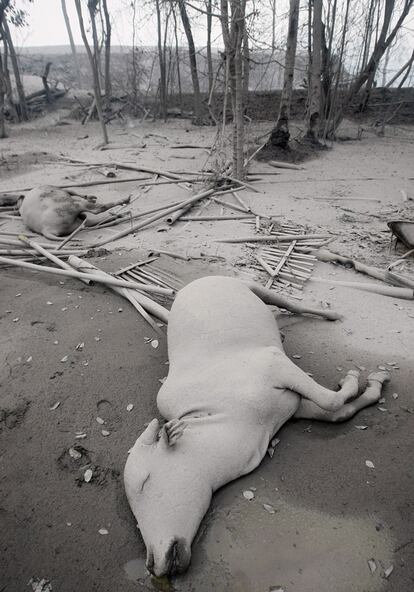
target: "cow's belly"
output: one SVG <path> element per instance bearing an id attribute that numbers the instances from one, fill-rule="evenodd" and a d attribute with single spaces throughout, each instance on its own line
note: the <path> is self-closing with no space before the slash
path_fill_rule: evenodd
<path id="1" fill-rule="evenodd" d="M 207 361 L 193 357 L 193 367 L 189 369 L 175 364 L 171 365 L 167 379 L 158 394 L 157 403 L 161 414 L 167 419 L 195 416 L 204 417 L 213 416 L 217 417 L 236 418 L 248 425 L 255 426 L 274 433 L 294 414 L 299 404 L 300 396 L 284 388 L 282 377 L 278 378 L 278 364 L 282 365 L 286 355 L 276 352 L 274 347 L 250 349 L 212 357 Z M 189 350 L 187 356 L 192 357 Z"/>

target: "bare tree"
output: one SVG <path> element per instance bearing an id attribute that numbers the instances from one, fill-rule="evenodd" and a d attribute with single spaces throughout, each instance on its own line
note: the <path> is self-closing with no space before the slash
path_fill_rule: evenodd
<path id="1" fill-rule="evenodd" d="M 329 135 L 333 135 L 342 119 L 344 110 L 354 102 L 358 94 L 368 80 L 374 75 L 383 56 L 388 48 L 393 42 L 414 5 L 414 0 L 403 0 L 400 13 L 392 28 L 390 29 L 393 15 L 395 11 L 395 0 L 385 0 L 382 22 L 379 33 L 370 56 L 366 60 L 366 64 L 357 74 L 352 84 L 342 107 L 338 107 L 332 118 L 330 126 Z"/>
<path id="2" fill-rule="evenodd" d="M 11 51 L 10 48 L 12 46 L 14 52 L 14 47 L 11 38 L 10 32 L 7 25 L 6 19 L 8 18 L 15 26 L 20 27 L 25 26 L 25 18 L 26 14 L 24 9 L 15 6 L 15 0 L 0 0 L 0 36 L 5 44 L 6 54 Z M 7 93 L 11 98 L 11 86 L 9 80 L 9 90 L 8 87 L 8 76 L 7 61 L 5 64 L 0 50 L 0 138 L 6 137 L 4 108 L 5 110 L 5 97 Z M 27 115 L 24 93 L 23 91 L 22 99 L 23 113 Z M 16 53 L 13 54 L 16 59 L 16 70 L 18 78 L 21 82 Z M 21 83 L 20 90 L 23 90 L 23 86 Z M 8 37 L 6 31 L 8 31 Z M 18 84 L 16 80 L 16 85 Z"/>
<path id="3" fill-rule="evenodd" d="M 268 144 L 283 149 L 287 149 L 290 137 L 289 127 L 290 109 L 292 98 L 297 42 L 299 16 L 300 0 L 290 0 L 289 20 L 285 59 L 284 76 L 283 87 L 281 95 L 278 118 L 276 124 L 271 133 Z"/>
<path id="4" fill-rule="evenodd" d="M 166 72 L 165 53 L 163 47 L 162 22 L 161 8 L 160 4 L 160 0 L 155 0 L 156 13 L 157 19 L 158 54 L 160 74 L 159 85 L 160 104 L 161 114 L 162 118 L 165 120 L 167 116 L 167 87 Z"/>
<path id="5" fill-rule="evenodd" d="M 190 68 L 193 88 L 194 102 L 194 123 L 200 126 L 203 122 L 202 104 L 198 74 L 195 46 L 190 21 L 187 12 L 185 0 L 177 0 L 184 30 L 187 40 L 189 51 Z"/>
<path id="6" fill-rule="evenodd" d="M 18 104 L 17 108 L 20 121 L 21 120 L 28 121 L 28 115 L 24 89 L 22 79 L 20 73 L 20 69 L 17 56 L 8 24 L 6 15 L 4 15 L 2 25 L 2 34 L 7 44 L 11 60 L 18 98 Z"/>
<path id="7" fill-rule="evenodd" d="M 312 60 L 310 64 L 310 79 L 308 100 L 307 123 L 307 127 L 305 137 L 311 141 L 316 142 L 319 134 L 319 127 L 321 116 L 321 95 L 322 47 L 322 0 L 313 0 L 313 7 L 312 36 Z"/>
<path id="8" fill-rule="evenodd" d="M 243 64 L 242 45 L 245 33 L 245 18 L 246 0 L 221 0 L 221 20 L 224 44 L 225 48 L 225 57 L 228 69 L 233 118 L 233 169 L 232 173 L 239 179 L 243 178 L 245 174 L 244 155 L 244 127 L 243 92 Z M 225 111 L 222 117 L 226 117 Z"/>
<path id="9" fill-rule="evenodd" d="M 79 88 L 81 87 L 81 79 L 79 63 L 76 47 L 73 36 L 70 21 L 67 10 L 66 4 L 66 0 L 61 0 L 62 11 L 70 43 L 73 60 L 77 83 Z"/>
<path id="10" fill-rule="evenodd" d="M 0 139 L 3 139 L 7 137 L 5 126 L 5 119 L 4 115 L 5 99 L 6 90 L 4 82 L 4 69 L 2 55 L 0 49 Z"/>
<path id="11" fill-rule="evenodd" d="M 110 66 L 111 52 L 111 38 L 112 28 L 111 21 L 107 5 L 107 0 L 102 0 L 102 4 L 101 6 L 103 11 L 105 24 L 104 33 L 105 59 L 104 80 L 105 78 L 105 100 L 107 105 L 109 106 L 111 99 L 112 90 L 111 79 L 111 70 Z"/>
<path id="12" fill-rule="evenodd" d="M 100 85 L 98 60 L 99 50 L 95 18 L 97 0 L 88 0 L 88 7 L 90 16 L 93 35 L 94 52 L 92 53 L 87 37 L 84 24 L 81 4 L 81 0 L 75 0 L 75 4 L 79 22 L 80 29 L 85 48 L 88 56 L 92 73 L 94 97 L 96 108 L 101 126 L 104 145 L 109 143 L 105 121 L 103 116 L 101 87 Z"/>

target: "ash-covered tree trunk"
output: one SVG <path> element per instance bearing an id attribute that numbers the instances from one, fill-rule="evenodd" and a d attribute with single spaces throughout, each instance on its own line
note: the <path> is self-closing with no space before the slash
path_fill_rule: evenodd
<path id="1" fill-rule="evenodd" d="M 3 60 L 2 55 L 0 49 L 0 139 L 3 139 L 7 137 L 5 126 L 5 117 L 4 113 L 5 101 L 5 97 L 6 91 L 4 81 L 4 75 Z"/>
<path id="2" fill-rule="evenodd" d="M 160 74 L 159 85 L 160 107 L 161 116 L 165 121 L 167 117 L 167 86 L 166 73 L 165 54 L 163 48 L 162 23 L 161 14 L 160 0 L 156 0 L 155 3 L 156 8 L 157 24 L 157 33 L 158 38 L 157 42 L 158 48 L 158 54 Z"/>
<path id="3" fill-rule="evenodd" d="M 225 56 L 228 68 L 233 118 L 233 157 L 232 174 L 239 179 L 243 179 L 245 175 L 244 154 L 244 119 L 243 96 L 243 56 L 242 47 L 245 31 L 245 16 L 246 0 L 221 0 L 221 18 L 223 37 L 225 49 Z M 223 117 L 227 116 L 224 111 Z M 229 3 L 230 5 L 230 15 L 229 12 Z"/>
<path id="4" fill-rule="evenodd" d="M 13 92 L 10 74 L 8 66 L 8 47 L 3 35 L 1 25 L 0 27 L 0 39 L 4 38 L 3 39 L 3 48 L 4 52 L 3 57 L 3 70 L 2 74 L 5 93 L 10 111 L 15 122 L 19 122 L 19 117 L 15 106 L 15 102 Z"/>
<path id="5" fill-rule="evenodd" d="M 79 23 L 81 34 L 90 64 L 93 80 L 93 88 L 96 107 L 101 126 L 104 144 L 108 144 L 109 141 L 105 121 L 103 116 L 101 87 L 99 77 L 99 69 L 97 59 L 98 54 L 99 56 L 99 48 L 97 45 L 97 41 L 95 17 L 96 0 L 88 0 L 88 7 L 92 21 L 91 23 L 93 33 L 94 49 L 94 53 L 92 53 L 87 37 L 84 24 L 82 12 L 81 1 L 79 0 L 75 0 L 75 5 L 78 16 Z"/>
<path id="6" fill-rule="evenodd" d="M 321 82 L 322 60 L 322 0 L 314 0 L 313 5 L 312 36 L 312 60 L 310 66 L 310 83 L 308 91 L 308 98 L 307 126 L 305 138 L 316 143 L 319 133 L 319 127 L 321 116 Z"/>
<path id="7" fill-rule="evenodd" d="M 111 61 L 111 40 L 112 28 L 111 21 L 107 5 L 107 0 L 102 0 L 102 8 L 104 16 L 105 26 L 104 36 L 105 54 L 105 67 L 104 71 L 105 89 L 105 100 L 108 107 L 109 107 L 111 99 L 112 92 L 111 75 L 111 69 L 110 65 Z"/>
<path id="8" fill-rule="evenodd" d="M 200 126 L 203 122 L 203 118 L 202 105 L 198 73 L 195 46 L 191 27 L 186 8 L 185 0 L 178 0 L 178 4 L 183 27 L 186 35 L 189 51 L 190 68 L 192 80 L 194 103 L 194 123 Z"/>
<path id="9" fill-rule="evenodd" d="M 242 80 L 243 108 L 243 113 L 247 113 L 246 112 L 248 105 L 248 98 L 250 75 L 250 51 L 248 34 L 246 29 L 244 28 L 243 38 L 242 45 Z"/>
<path id="10" fill-rule="evenodd" d="M 278 118 L 276 124 L 271 133 L 268 143 L 270 145 L 284 149 L 288 148 L 290 136 L 289 128 L 290 110 L 293 90 L 294 72 L 296 55 L 300 1 L 301 0 L 290 0 L 289 20 L 285 60 L 283 87 L 281 97 Z"/>
<path id="11" fill-rule="evenodd" d="M 29 119 L 28 114 L 24 89 L 20 73 L 20 69 L 17 56 L 11 35 L 6 16 L 3 16 L 2 29 L 4 38 L 7 44 L 12 65 L 18 99 L 19 102 L 17 107 L 19 119 L 27 121 Z"/>
<path id="12" fill-rule="evenodd" d="M 61 0 L 62 11 L 68 35 L 71 48 L 77 83 L 79 88 L 81 87 L 81 79 L 79 63 L 76 47 L 73 36 L 69 17 L 67 11 L 66 0 Z"/>

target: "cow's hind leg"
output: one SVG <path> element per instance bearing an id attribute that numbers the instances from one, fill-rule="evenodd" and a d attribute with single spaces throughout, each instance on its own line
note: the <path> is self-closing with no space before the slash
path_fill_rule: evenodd
<path id="1" fill-rule="evenodd" d="M 366 407 L 377 403 L 380 398 L 383 384 L 390 379 L 389 372 L 381 371 L 372 373 L 368 377 L 368 385 L 365 391 L 358 397 L 352 401 L 345 404 L 338 410 L 332 412 L 323 409 L 311 401 L 302 399 L 294 417 L 300 419 L 312 419 L 336 423 L 345 421 L 353 417 L 357 412 Z"/>
<path id="2" fill-rule="evenodd" d="M 359 387 L 358 382 L 359 372 L 356 370 L 350 370 L 342 381 L 341 388 L 337 391 L 331 390 L 319 384 L 290 360 L 286 357 L 278 360 L 277 369 L 278 385 L 295 392 L 304 398 L 308 399 L 324 410 L 331 412 L 337 411 L 348 401 L 357 396 Z"/>
<path id="3" fill-rule="evenodd" d="M 86 212 L 90 212 L 94 214 L 100 214 L 114 207 L 128 204 L 130 201 L 130 195 L 126 198 L 125 198 L 104 204 L 98 204 L 93 202 L 82 200 L 81 205 L 81 210 Z"/>

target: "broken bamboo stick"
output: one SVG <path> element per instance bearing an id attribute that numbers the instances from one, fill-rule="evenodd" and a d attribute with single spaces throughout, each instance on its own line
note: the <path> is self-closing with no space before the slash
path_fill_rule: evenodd
<path id="1" fill-rule="evenodd" d="M 72 270 L 72 271 L 34 264 L 0 256 L 0 263 L 5 263 L 13 266 L 26 268 L 34 271 L 50 273 L 80 279 L 87 279 L 96 282 L 106 284 L 112 286 L 125 287 L 133 289 L 140 290 L 147 292 L 168 295 L 173 295 L 173 291 L 168 289 L 160 288 L 117 279 L 107 274 L 105 277 L 97 275 L 93 275 Z"/>
<path id="2" fill-rule="evenodd" d="M 284 235 L 278 235 L 258 236 L 216 239 L 215 242 L 226 243 L 258 242 L 289 242 L 293 240 L 303 240 L 307 239 L 320 240 L 324 240 L 334 238 L 330 235 L 316 234 L 315 235 L 303 234 L 288 234 Z"/>
<path id="3" fill-rule="evenodd" d="M 70 241 L 85 227 L 87 220 L 86 216 L 84 219 L 78 227 L 68 236 L 63 239 L 61 243 L 57 246 L 57 250 L 59 250 L 66 244 Z"/>
<path id="4" fill-rule="evenodd" d="M 47 250 L 35 242 L 29 239 L 23 235 L 19 235 L 19 240 L 25 245 L 30 247 L 39 253 L 43 255 L 48 259 L 63 269 L 73 271 L 73 268 L 67 263 L 63 261 Z M 88 285 L 90 284 L 90 280 L 86 279 L 78 278 L 84 283 Z M 58 250 L 59 246 L 55 249 Z"/>
<path id="5" fill-rule="evenodd" d="M 168 216 L 166 219 L 167 224 L 172 225 L 183 216 L 183 215 L 191 210 L 193 206 L 192 202 L 191 204 L 187 205 L 187 206 L 180 209 Z"/>
<path id="6" fill-rule="evenodd" d="M 332 252 L 327 249 L 320 249 L 315 252 L 315 254 L 318 260 L 326 262 L 339 263 L 348 267 L 352 267 L 356 271 L 394 285 L 414 288 L 414 281 L 397 274 L 379 269 L 340 255 Z"/>
<path id="7" fill-rule="evenodd" d="M 315 277 L 311 277 L 310 281 L 336 286 L 346 287 L 392 297 L 410 300 L 414 300 L 414 290 L 409 288 L 401 287 L 378 285 L 370 283 L 363 283 L 347 281 L 335 280 L 321 278 Z"/>
<path id="8" fill-rule="evenodd" d="M 184 216 L 179 219 L 182 221 L 217 221 L 240 220 L 250 220 L 255 217 L 252 215 L 236 215 L 232 216 L 228 215 L 228 216 L 224 215 L 222 216 L 216 215 L 218 216 Z"/>
<path id="9" fill-rule="evenodd" d="M 305 170 L 305 168 L 304 167 L 289 163 L 279 161 L 271 160 L 272 161 L 268 161 L 268 164 L 276 168 L 288 169 L 295 170 Z"/>
<path id="10" fill-rule="evenodd" d="M 133 297 L 146 311 L 152 314 L 165 323 L 168 323 L 168 318 L 169 314 L 168 310 L 163 307 L 159 304 L 131 287 L 127 292 L 134 292 Z M 110 284 L 112 276 L 89 263 L 77 258 L 70 258 L 69 261 L 72 266 L 76 269 L 88 269 L 92 278 L 96 281 L 100 282 L 106 279 L 106 283 L 112 287 L 117 288 L 121 288 L 125 286 Z M 125 282 L 123 283 L 132 285 L 135 282 Z"/>
<path id="11" fill-rule="evenodd" d="M 194 204 L 205 197 L 212 195 L 215 191 L 214 189 L 210 189 L 195 195 L 176 206 L 169 208 L 169 210 L 158 213 L 151 217 L 131 226 L 131 227 L 120 232 L 111 237 L 110 237 L 97 241 L 90 246 L 92 247 L 99 247 L 124 237 L 125 236 L 143 228 L 162 218 L 167 214 L 169 214 L 190 204 Z"/>

